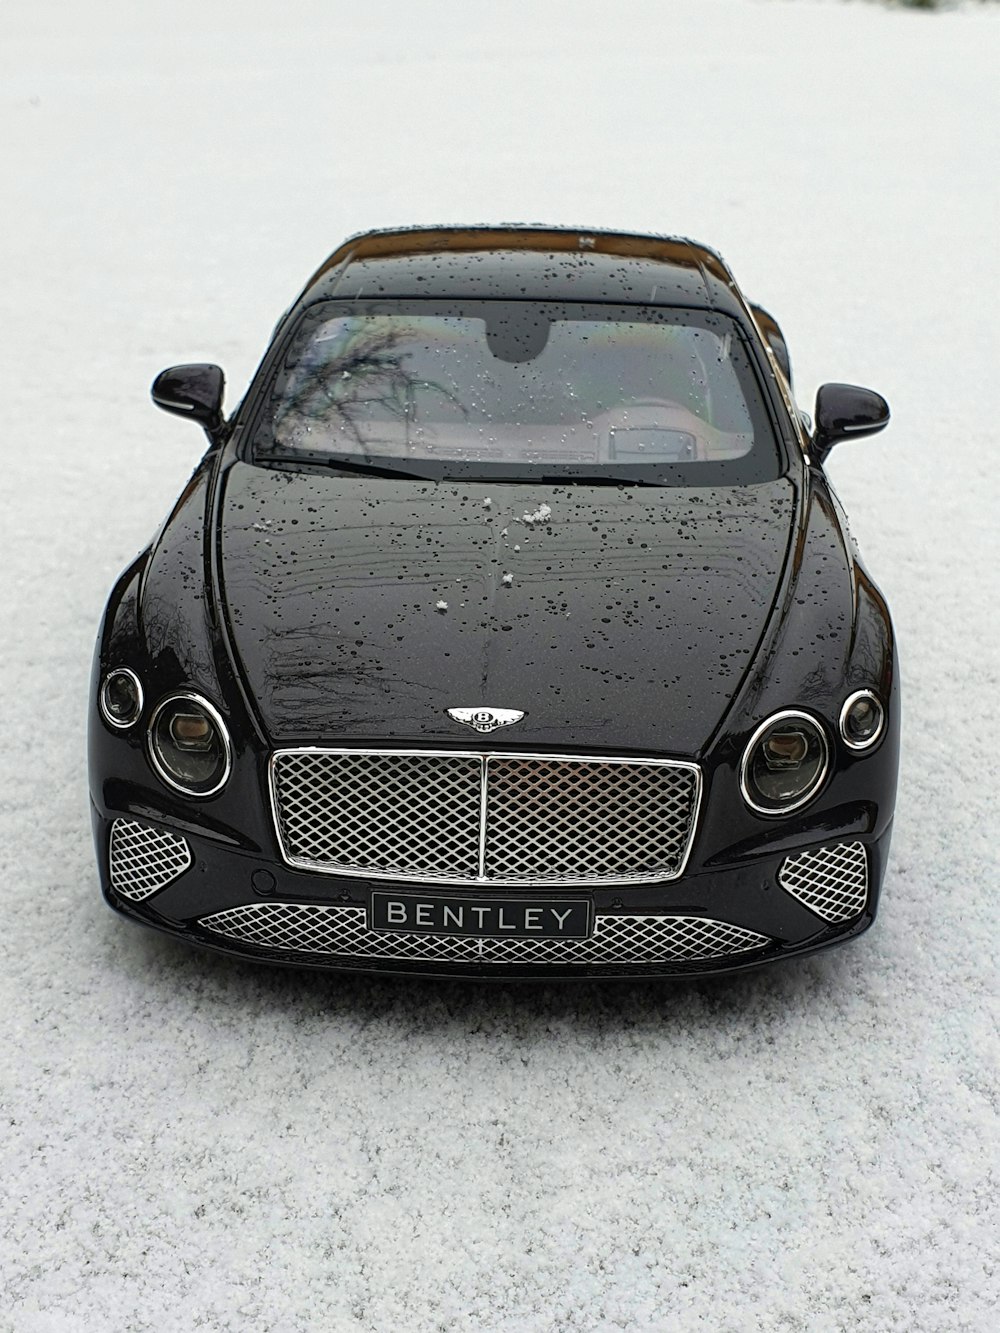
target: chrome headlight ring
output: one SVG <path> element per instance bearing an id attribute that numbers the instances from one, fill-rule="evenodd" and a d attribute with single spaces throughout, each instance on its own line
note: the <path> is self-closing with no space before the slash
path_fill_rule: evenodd
<path id="1" fill-rule="evenodd" d="M 126 667 L 116 667 L 109 670 L 104 677 L 99 690 L 98 705 L 103 718 L 109 725 L 117 730 L 125 730 L 133 726 L 141 718 L 144 702 L 144 696 L 141 683 L 135 672 Z M 116 715 L 112 704 L 113 692 L 116 683 L 125 684 L 128 691 L 132 694 L 134 702 L 128 716 Z"/>
<path id="2" fill-rule="evenodd" d="M 191 691 L 176 691 L 163 698 L 152 714 L 146 734 L 148 758 L 158 777 L 170 788 L 194 799 L 203 799 L 216 795 L 228 782 L 232 768 L 232 747 L 227 727 L 219 711 L 203 697 Z M 171 770 L 161 750 L 167 748 L 158 728 L 171 705 L 185 704 L 192 705 L 191 719 L 201 712 L 211 725 L 213 738 L 219 741 L 219 753 L 215 767 L 205 780 L 206 786 L 199 785 L 196 779 L 186 784 L 181 773 Z M 178 741 L 175 736 L 169 739 L 176 746 Z"/>
<path id="3" fill-rule="evenodd" d="M 746 805 L 756 813 L 769 817 L 782 817 L 803 807 L 815 798 L 824 785 L 830 769 L 830 748 L 824 727 L 813 715 L 795 709 L 785 709 L 772 714 L 755 729 L 746 745 L 740 765 L 739 778 L 740 791 Z M 785 803 L 775 798 L 772 805 L 763 804 L 767 797 L 758 790 L 755 795 L 753 774 L 751 766 L 761 743 L 770 731 L 792 722 L 801 723 L 799 730 L 817 743 L 819 762 L 806 788 Z M 794 728 L 787 728 L 794 733 Z"/>
<path id="4" fill-rule="evenodd" d="M 863 752 L 872 749 L 878 742 L 884 733 L 886 724 L 885 710 L 880 698 L 871 689 L 861 689 L 851 694 L 845 701 L 840 713 L 838 726 L 841 739 L 847 748 L 855 752 Z M 862 701 L 868 702 L 873 705 L 877 720 L 877 724 L 870 735 L 860 740 L 852 739 L 849 733 L 849 723 L 852 710 Z"/>

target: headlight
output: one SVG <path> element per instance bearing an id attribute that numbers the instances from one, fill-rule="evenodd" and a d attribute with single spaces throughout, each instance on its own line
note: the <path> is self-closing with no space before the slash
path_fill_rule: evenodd
<path id="1" fill-rule="evenodd" d="M 217 710 L 205 700 L 193 694 L 176 694 L 159 703 L 150 724 L 149 733 L 150 758 L 155 770 L 168 785 L 187 794 L 202 797 L 213 795 L 225 785 L 231 769 L 231 748 L 225 725 Z"/>
<path id="2" fill-rule="evenodd" d="M 127 668 L 115 668 L 106 675 L 100 689 L 99 702 L 102 714 L 110 725 L 119 729 L 128 728 L 137 721 L 142 711 L 143 697 L 142 687 L 136 674 Z"/>
<path id="3" fill-rule="evenodd" d="M 742 794 L 747 804 L 760 814 L 781 815 L 803 806 L 818 792 L 826 776 L 829 764 L 829 750 L 825 734 L 817 722 L 807 714 L 787 709 L 774 715 L 755 730 L 744 752 L 740 777 Z"/>
<path id="4" fill-rule="evenodd" d="M 871 690 L 861 690 L 849 696 L 844 705 L 840 717 L 840 732 L 845 745 L 855 751 L 868 749 L 878 741 L 884 728 L 884 709 L 878 697 Z"/>

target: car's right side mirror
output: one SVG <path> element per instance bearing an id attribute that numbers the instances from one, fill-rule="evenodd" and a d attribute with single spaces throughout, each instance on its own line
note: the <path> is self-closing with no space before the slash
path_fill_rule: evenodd
<path id="1" fill-rule="evenodd" d="M 817 392 L 815 408 L 815 427 L 811 451 L 816 461 L 822 463 L 836 441 L 873 434 L 883 429 L 889 423 L 890 413 L 886 400 L 876 392 L 862 387 L 839 383 L 829 383 L 821 386 Z"/>

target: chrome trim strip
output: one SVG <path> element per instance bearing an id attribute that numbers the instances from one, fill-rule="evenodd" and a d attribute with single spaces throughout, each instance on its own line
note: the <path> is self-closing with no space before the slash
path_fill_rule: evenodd
<path id="1" fill-rule="evenodd" d="M 841 431 L 845 434 L 851 434 L 871 431 L 872 432 L 880 430 L 889 424 L 891 417 L 887 414 L 885 418 L 877 424 L 869 422 L 853 425 L 844 425 L 840 427 Z"/>
<path id="2" fill-rule="evenodd" d="M 855 752 L 862 752 L 873 748 L 881 738 L 885 730 L 886 722 L 886 712 L 881 700 L 875 692 L 869 689 L 861 689 L 851 694 L 845 701 L 841 710 L 838 723 L 841 740 L 847 748 Z M 846 734 L 845 721 L 847 712 L 855 701 L 866 696 L 874 701 L 879 711 L 880 717 L 879 727 L 870 739 L 859 743 L 851 741 Z"/>
<path id="3" fill-rule="evenodd" d="M 556 892 L 562 889 L 590 886 L 666 883 L 682 878 L 694 844 L 701 807 L 703 780 L 701 767 L 692 761 L 540 752 L 463 750 L 428 748 L 303 746 L 282 748 L 272 752 L 268 765 L 268 787 L 272 818 L 282 860 L 290 867 L 318 874 L 350 878 L 477 887 L 544 888 Z M 560 762 L 657 766 L 687 771 L 694 776 L 694 792 L 686 843 L 676 871 L 651 877 L 644 874 L 566 878 L 557 880 L 524 877 L 514 878 L 484 878 L 485 839 L 486 771 L 490 760 L 527 759 Z M 275 762 L 284 757 L 304 754 L 323 755 L 352 755 L 469 758 L 480 760 L 482 765 L 480 837 L 480 875 L 475 878 L 424 874 L 343 869 L 288 855 L 278 810 L 275 776 Z"/>
<path id="4" fill-rule="evenodd" d="M 486 756 L 480 766 L 480 812 L 478 877 L 481 882 L 486 882 L 486 847 L 489 756 Z"/>
<path id="5" fill-rule="evenodd" d="M 823 787 L 830 770 L 830 747 L 824 726 L 818 718 L 801 710 L 785 709 L 772 714 L 755 729 L 744 751 L 740 766 L 739 779 L 740 791 L 746 805 L 756 813 L 773 818 L 780 818 L 803 807 L 814 799 Z M 776 808 L 769 808 L 757 804 L 750 794 L 746 777 L 749 760 L 757 741 L 774 723 L 790 718 L 795 718 L 806 721 L 818 729 L 823 745 L 824 763 L 812 787 L 798 801 Z"/>
<path id="6" fill-rule="evenodd" d="M 117 730 L 125 730 L 133 726 L 141 717 L 144 705 L 144 692 L 140 681 L 135 672 L 126 667 L 117 667 L 109 670 L 106 674 L 100 686 L 98 701 L 100 711 L 106 722 Z M 116 720 L 106 707 L 105 692 L 109 682 L 115 675 L 123 675 L 129 677 L 133 682 L 136 688 L 138 696 L 138 706 L 135 716 L 127 721 Z"/>
<path id="7" fill-rule="evenodd" d="M 202 696 L 190 691 L 174 691 L 162 699 L 154 710 L 146 730 L 146 752 L 151 765 L 158 777 L 169 787 L 192 799 L 207 799 L 221 791 L 228 781 L 232 770 L 232 747 L 227 727 L 218 709 Z M 207 791 L 196 791 L 184 786 L 171 776 L 161 763 L 156 753 L 153 736 L 156 723 L 163 709 L 170 703 L 179 699 L 195 703 L 206 711 L 217 728 L 223 743 L 225 762 L 223 774 L 217 785 Z"/>
<path id="8" fill-rule="evenodd" d="M 164 407 L 180 411 L 194 411 L 196 405 L 192 403 L 186 403 L 173 399 L 165 398 L 154 393 L 151 396 L 155 404 Z"/>

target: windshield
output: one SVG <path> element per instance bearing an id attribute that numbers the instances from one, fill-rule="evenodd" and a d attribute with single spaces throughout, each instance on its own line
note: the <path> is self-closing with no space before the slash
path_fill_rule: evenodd
<path id="1" fill-rule="evenodd" d="M 324 303 L 306 312 L 280 366 L 254 446 L 258 458 L 363 466 L 429 477 L 529 479 L 540 475 L 687 485 L 770 481 L 781 472 L 775 440 L 736 324 L 710 312 L 642 307 L 543 305 L 533 302 L 421 302 Z"/>

